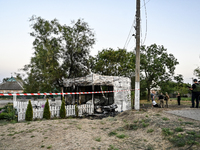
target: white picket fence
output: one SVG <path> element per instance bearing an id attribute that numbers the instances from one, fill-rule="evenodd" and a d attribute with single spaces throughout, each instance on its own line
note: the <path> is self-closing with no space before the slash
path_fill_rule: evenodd
<path id="1" fill-rule="evenodd" d="M 41 119 L 43 118 L 43 114 L 44 108 L 46 101 L 31 101 L 31 103 L 33 107 L 33 119 L 37 119 L 35 118 Z M 17 110 L 18 114 L 18 121 L 22 121 L 25 120 L 25 116 L 28 103 L 29 102 L 23 102 L 15 101 L 15 103 L 14 105 Z M 60 116 L 61 100 L 55 101 L 54 102 L 50 100 L 49 101 L 49 105 L 51 114 L 51 118 L 58 117 Z M 93 114 L 94 108 L 94 106 L 90 104 L 85 104 L 81 105 L 78 105 L 78 108 L 79 116 L 82 116 L 84 113 L 91 114 L 89 115 Z M 75 105 L 67 105 L 66 107 L 65 105 L 66 111 L 66 117 L 71 116 L 75 116 Z"/>

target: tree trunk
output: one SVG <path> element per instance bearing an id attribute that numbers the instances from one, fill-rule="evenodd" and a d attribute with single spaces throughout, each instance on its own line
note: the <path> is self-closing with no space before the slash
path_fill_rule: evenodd
<path id="1" fill-rule="evenodd" d="M 147 100 L 150 101 L 151 97 L 150 92 L 150 88 L 148 88 L 148 96 Z"/>

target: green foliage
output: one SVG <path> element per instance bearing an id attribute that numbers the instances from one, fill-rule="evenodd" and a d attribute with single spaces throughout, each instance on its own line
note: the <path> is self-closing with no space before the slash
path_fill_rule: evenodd
<path id="1" fill-rule="evenodd" d="M 128 52 L 124 49 L 121 49 L 115 50 L 111 48 L 107 49 L 103 49 L 100 53 L 99 51 L 96 57 L 91 57 L 90 60 L 90 67 L 92 71 L 92 72 L 103 75 L 118 76 L 124 76 L 129 77 L 133 76 L 133 74 L 135 66 L 135 54 L 134 56 L 133 52 Z"/>
<path id="2" fill-rule="evenodd" d="M 121 139 L 125 138 L 126 136 L 127 135 L 122 134 L 115 136 Z"/>
<path id="3" fill-rule="evenodd" d="M 51 115 L 49 104 L 48 99 L 47 100 L 45 104 L 43 115 L 43 118 L 48 119 L 50 119 Z"/>
<path id="4" fill-rule="evenodd" d="M 183 128 L 179 127 L 175 128 L 175 131 L 178 132 L 183 132 L 184 131 Z"/>
<path id="5" fill-rule="evenodd" d="M 79 115 L 78 105 L 76 103 L 75 105 L 75 116 L 78 117 Z"/>
<path id="6" fill-rule="evenodd" d="M 147 133 L 151 133 L 155 130 L 152 129 L 149 129 L 148 128 Z"/>
<path id="7" fill-rule="evenodd" d="M 108 136 L 113 136 L 118 134 L 114 131 L 110 131 L 112 132 L 108 133 Z"/>
<path id="8" fill-rule="evenodd" d="M 62 118 L 66 118 L 66 111 L 64 98 L 63 98 L 60 110 L 60 117 Z"/>
<path id="9" fill-rule="evenodd" d="M 162 128 L 162 133 L 166 136 L 174 134 L 173 133 L 172 130 L 171 132 L 169 128 Z"/>
<path id="10" fill-rule="evenodd" d="M 78 19 L 77 22 L 73 21 L 71 26 L 63 25 L 60 24 L 57 19 L 51 20 L 46 20 L 40 17 L 32 16 L 30 20 L 32 29 L 32 31 L 30 34 L 34 39 L 33 43 L 34 55 L 31 59 L 30 64 L 24 66 L 23 70 L 26 71 L 28 76 L 25 80 L 25 92 L 50 92 L 50 91 L 54 92 L 55 89 L 59 89 L 62 85 L 63 79 L 83 76 L 89 74 L 89 51 L 93 44 L 95 44 L 95 40 L 93 31 L 89 27 L 87 23 L 82 19 Z"/>
<path id="11" fill-rule="evenodd" d="M 2 109 L 1 107 L 0 115 L 0 119 L 4 120 L 2 119 L 4 119 L 8 121 L 15 120 L 17 119 L 17 117 L 15 113 L 15 109 L 13 108 L 13 104 L 7 103 L 9 104 L 5 105 Z"/>
<path id="12" fill-rule="evenodd" d="M 172 54 L 168 54 L 167 51 L 168 50 L 163 47 L 165 46 L 158 46 L 155 44 L 153 44 L 147 47 L 145 46 L 141 46 L 141 68 L 140 68 L 144 73 L 144 78 L 146 86 L 148 90 L 148 100 L 150 100 L 150 89 L 155 87 L 160 86 L 161 87 L 164 81 L 165 82 L 171 80 L 171 78 L 170 77 L 174 75 L 175 67 L 178 63 L 179 64 L 177 60 Z"/>
<path id="13" fill-rule="evenodd" d="M 29 102 L 27 106 L 26 114 L 25 119 L 27 121 L 32 121 L 33 119 L 33 110 L 32 105 L 30 99 Z"/>

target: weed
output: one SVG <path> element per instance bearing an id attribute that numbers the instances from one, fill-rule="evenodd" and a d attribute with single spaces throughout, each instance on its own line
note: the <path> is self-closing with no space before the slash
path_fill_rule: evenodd
<path id="1" fill-rule="evenodd" d="M 147 144 L 147 148 L 144 150 L 154 150 L 153 146 L 149 144 L 148 146 Z"/>
<path id="2" fill-rule="evenodd" d="M 109 133 L 108 136 L 113 136 L 118 134 L 114 131 L 113 131 Z"/>
<path id="3" fill-rule="evenodd" d="M 162 116 L 160 114 L 156 114 L 155 116 Z"/>
<path id="4" fill-rule="evenodd" d="M 185 122 L 183 123 L 193 125 L 195 123 L 191 122 Z"/>
<path id="5" fill-rule="evenodd" d="M 46 146 L 42 145 L 41 144 L 41 148 L 44 148 Z"/>
<path id="6" fill-rule="evenodd" d="M 113 146 L 114 145 L 109 145 L 109 146 L 108 150 L 119 150 Z"/>
<path id="7" fill-rule="evenodd" d="M 52 147 L 52 145 L 51 145 L 47 147 L 47 149 L 51 149 Z"/>
<path id="8" fill-rule="evenodd" d="M 122 127 L 120 127 L 116 130 L 119 131 L 123 131 L 126 130 Z"/>
<path id="9" fill-rule="evenodd" d="M 148 115 L 145 116 L 148 118 Z"/>
<path id="10" fill-rule="evenodd" d="M 36 136 L 32 135 L 31 138 L 32 138 Z"/>
<path id="11" fill-rule="evenodd" d="M 147 133 L 151 133 L 155 130 L 152 129 L 149 129 L 148 128 Z"/>
<path id="12" fill-rule="evenodd" d="M 169 128 L 162 128 L 162 133 L 166 136 L 174 134 L 173 133 L 172 130 L 171 132 Z"/>
<path id="13" fill-rule="evenodd" d="M 166 121 L 170 119 L 166 117 L 165 117 L 161 118 Z"/>
<path id="14" fill-rule="evenodd" d="M 47 139 L 49 137 L 44 137 L 44 139 Z"/>
<path id="15" fill-rule="evenodd" d="M 97 137 L 96 139 L 95 137 L 95 141 L 100 142 L 101 141 L 101 137 Z"/>
<path id="16" fill-rule="evenodd" d="M 125 138 L 126 136 L 127 135 L 122 134 L 115 136 L 121 139 Z"/>
<path id="17" fill-rule="evenodd" d="M 82 129 L 81 125 L 79 125 L 75 126 L 79 129 Z"/>
<path id="18" fill-rule="evenodd" d="M 184 130 L 180 127 L 178 127 L 174 129 L 176 130 L 174 131 L 179 132 L 183 132 Z"/>
<path id="19" fill-rule="evenodd" d="M 127 130 L 137 130 L 138 129 L 138 125 L 136 124 L 127 124 L 123 127 Z"/>
<path id="20" fill-rule="evenodd" d="M 150 125 L 148 124 L 150 123 L 144 123 L 143 121 L 142 125 L 144 128 Z"/>
<path id="21" fill-rule="evenodd" d="M 177 119 L 180 121 L 182 121 L 182 119 Z"/>

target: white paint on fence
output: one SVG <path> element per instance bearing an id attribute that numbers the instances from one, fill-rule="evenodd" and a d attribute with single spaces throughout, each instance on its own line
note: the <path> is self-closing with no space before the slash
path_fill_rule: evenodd
<path id="1" fill-rule="evenodd" d="M 43 114 L 44 108 L 46 101 L 31 101 L 31 103 L 33 107 L 33 119 L 37 119 L 35 118 L 41 119 L 43 118 Z M 18 121 L 21 121 L 25 120 L 25 116 L 28 103 L 28 100 L 27 102 L 23 102 L 15 101 L 15 105 L 14 105 L 18 112 Z M 58 117 L 60 116 L 61 100 L 59 100 L 53 101 L 49 100 L 49 105 L 51 114 L 51 118 Z M 93 114 L 94 110 L 94 105 L 88 104 L 84 104 L 82 105 L 78 105 L 78 108 L 79 116 L 82 116 L 84 114 Z M 71 116 L 75 116 L 75 105 L 68 105 L 64 107 L 66 108 L 66 117 Z"/>

